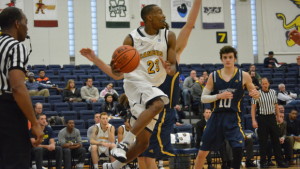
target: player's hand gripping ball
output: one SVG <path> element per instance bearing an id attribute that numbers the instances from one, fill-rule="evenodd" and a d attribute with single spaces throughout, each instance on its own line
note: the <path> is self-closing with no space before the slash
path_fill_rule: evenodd
<path id="1" fill-rule="evenodd" d="M 117 72 L 127 73 L 131 72 L 137 68 L 140 62 L 140 56 L 138 52 L 134 47 L 128 45 L 124 45 L 119 47 L 113 52 L 111 64 L 113 70 Z"/>

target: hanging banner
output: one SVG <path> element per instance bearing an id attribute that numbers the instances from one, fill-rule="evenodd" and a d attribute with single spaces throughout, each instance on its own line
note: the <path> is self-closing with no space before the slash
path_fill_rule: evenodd
<path id="1" fill-rule="evenodd" d="M 140 4 L 141 10 L 144 6 L 148 5 L 153 4 L 155 4 L 161 7 L 161 0 L 140 0 Z M 144 26 L 144 23 L 142 19 L 140 17 L 140 25 L 143 26 Z M 140 12 L 141 14 L 141 11 Z"/>
<path id="2" fill-rule="evenodd" d="M 37 27 L 58 27 L 57 12 L 57 4 L 56 0 L 33 0 L 34 18 L 34 26 Z"/>
<path id="3" fill-rule="evenodd" d="M 106 27 L 109 28 L 128 28 L 130 27 L 130 23 L 129 4 L 129 0 L 106 0 Z"/>
<path id="4" fill-rule="evenodd" d="M 185 24 L 187 20 L 187 18 L 192 6 L 193 0 L 171 0 L 171 27 L 174 28 L 182 28 Z"/>
<path id="5" fill-rule="evenodd" d="M 9 7 L 16 7 L 22 9 L 24 12 L 24 3 L 23 1 L 25 0 L 1 0 L 0 3 L 0 13 L 4 8 Z"/>
<path id="6" fill-rule="evenodd" d="M 300 16 L 299 12 L 300 8 L 300 4 L 299 1 L 295 0 L 284 1 L 280 0 L 263 0 L 262 3 L 262 14 L 264 37 L 264 52 L 266 53 L 269 51 L 274 51 L 274 53 L 290 53 L 292 52 L 299 53 L 299 46 L 294 44 L 296 43 L 288 37 L 288 32 L 292 30 L 296 29 L 300 32 Z"/>
<path id="7" fill-rule="evenodd" d="M 203 29 L 224 29 L 224 13 L 223 0 L 202 0 L 202 15 L 203 25 Z"/>

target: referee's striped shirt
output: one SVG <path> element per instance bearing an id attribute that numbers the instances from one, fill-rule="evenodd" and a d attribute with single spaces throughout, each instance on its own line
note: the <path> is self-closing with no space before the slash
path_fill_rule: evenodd
<path id="1" fill-rule="evenodd" d="M 0 36 L 0 94 L 4 92 L 11 92 L 11 90 L 9 82 L 8 72 L 13 69 L 19 69 L 23 71 L 25 74 L 25 70 L 28 60 L 27 51 L 24 45 L 9 35 L 5 34 L 4 34 Z"/>
<path id="2" fill-rule="evenodd" d="M 268 92 L 265 92 L 260 89 L 259 91 L 260 95 L 260 98 L 256 100 L 254 99 L 252 99 L 252 104 L 259 104 L 259 115 L 268 115 L 275 114 L 275 104 L 277 104 L 278 103 L 276 91 L 270 88 Z"/>

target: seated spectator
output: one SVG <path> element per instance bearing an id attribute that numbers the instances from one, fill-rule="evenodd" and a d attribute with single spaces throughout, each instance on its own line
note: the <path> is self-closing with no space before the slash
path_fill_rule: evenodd
<path id="1" fill-rule="evenodd" d="M 207 72 L 206 70 L 202 72 L 202 77 L 204 77 L 204 87 L 206 85 L 209 75 L 208 70 Z"/>
<path id="2" fill-rule="evenodd" d="M 120 117 L 125 116 L 127 116 L 130 112 L 130 108 L 128 99 L 126 95 L 124 94 L 126 93 L 124 93 L 120 95 L 118 99 L 117 108 L 117 113 Z"/>
<path id="3" fill-rule="evenodd" d="M 297 110 L 291 110 L 291 113 L 290 111 L 289 116 L 286 121 L 287 123 L 287 137 L 291 137 L 289 138 L 293 141 L 291 141 L 293 144 L 293 146 L 296 141 L 299 142 L 300 142 L 300 122 L 297 118 L 298 113 Z"/>
<path id="4" fill-rule="evenodd" d="M 42 143 L 38 145 L 36 145 L 36 139 L 32 133 L 30 132 L 31 139 L 30 139 L 33 146 L 32 151 L 34 155 L 35 158 L 34 159 L 36 163 L 36 168 L 38 169 L 42 169 L 43 159 L 43 157 L 46 157 L 47 155 L 48 159 L 51 155 L 54 156 L 55 156 L 56 162 L 56 169 L 61 169 L 62 163 L 62 158 L 63 154 L 62 153 L 62 149 L 60 146 L 56 146 L 53 134 L 53 131 L 51 127 L 47 126 L 46 115 L 44 114 L 38 114 L 37 116 L 37 120 L 40 125 L 42 128 L 45 135 L 44 134 L 44 139 Z"/>
<path id="5" fill-rule="evenodd" d="M 276 58 L 274 58 L 274 53 L 273 51 L 269 51 L 268 55 L 269 56 L 265 58 L 264 61 L 264 67 L 269 68 L 276 68 L 276 65 L 280 65 L 279 64 Z"/>
<path id="6" fill-rule="evenodd" d="M 206 124 L 208 120 L 211 116 L 211 112 L 212 113 L 210 109 L 205 109 L 203 115 L 204 118 L 203 118 L 199 121 L 196 123 L 196 143 L 195 147 L 198 148 L 200 148 L 200 144 L 204 130 L 205 130 Z M 214 169 L 214 167 L 212 165 L 212 158 L 210 153 L 209 153 L 206 158 L 207 160 L 208 169 Z"/>
<path id="7" fill-rule="evenodd" d="M 38 81 L 40 83 L 47 84 L 51 84 L 51 82 L 49 78 L 45 76 L 45 71 L 44 70 L 40 70 L 38 71 L 39 77 L 35 80 Z"/>
<path id="8" fill-rule="evenodd" d="M 251 64 L 249 68 L 248 74 L 249 73 L 251 76 L 251 72 L 255 72 L 255 76 L 256 78 L 259 82 L 260 84 L 261 82 L 261 77 L 257 71 L 256 70 L 256 66 L 253 64 Z"/>
<path id="9" fill-rule="evenodd" d="M 252 81 L 252 82 L 256 88 L 257 89 L 261 88 L 260 87 L 260 84 L 258 79 L 256 77 L 256 72 L 252 71 L 251 70 L 250 74 Z"/>
<path id="10" fill-rule="evenodd" d="M 34 105 L 34 109 L 35 115 L 42 114 L 43 112 L 43 104 L 39 102 L 38 102 Z"/>
<path id="11" fill-rule="evenodd" d="M 85 100 L 88 103 L 100 102 L 99 96 L 99 92 L 97 88 L 93 86 L 93 79 L 91 78 L 87 78 L 86 82 L 86 86 L 83 86 L 81 89 L 81 98 Z"/>
<path id="12" fill-rule="evenodd" d="M 112 95 L 108 93 L 109 94 L 106 94 L 104 98 L 105 100 L 105 101 L 101 108 L 101 112 L 107 112 L 108 115 L 113 116 L 117 115 L 117 102 L 115 102 L 113 101 L 113 97 Z"/>
<path id="13" fill-rule="evenodd" d="M 118 142 L 120 143 L 129 131 L 130 131 L 131 127 L 130 122 L 131 114 L 127 114 L 129 115 L 123 116 L 124 122 L 124 124 L 120 126 L 119 125 L 118 132 L 117 136 L 118 138 Z"/>
<path id="14" fill-rule="evenodd" d="M 197 75 L 195 70 L 193 70 L 190 72 L 190 76 L 185 78 L 183 85 L 183 89 L 182 93 L 183 97 L 183 105 L 185 110 L 187 110 L 191 103 L 190 96 L 191 98 L 191 88 L 194 84 L 195 80 L 196 82 Z"/>
<path id="15" fill-rule="evenodd" d="M 297 98 L 297 94 L 295 93 L 289 92 L 291 91 L 286 91 L 285 85 L 282 83 L 278 85 L 279 90 L 278 95 L 278 99 L 281 103 L 282 104 L 291 105 L 295 106 L 299 104 L 300 104 L 300 100 L 294 100 Z"/>
<path id="16" fill-rule="evenodd" d="M 285 160 L 289 165 L 295 165 L 295 161 L 294 163 L 292 156 L 293 158 L 293 147 L 294 143 L 292 141 L 291 137 L 287 137 L 287 124 L 285 120 L 284 119 L 284 113 L 280 112 L 276 114 L 276 118 L 277 124 L 280 130 L 280 142 L 281 146 L 284 150 Z"/>
<path id="17" fill-rule="evenodd" d="M 110 157 L 110 159 L 112 161 L 116 160 L 111 156 L 110 156 L 109 149 L 109 148 L 105 146 L 104 147 L 102 143 L 114 143 L 115 137 L 115 127 L 108 123 L 108 114 L 105 112 L 104 112 L 100 114 L 100 123 L 94 125 L 93 130 L 92 128 L 92 133 L 90 137 L 90 144 L 89 150 L 91 153 L 92 160 L 94 168 L 98 168 L 99 155 L 100 156 L 103 154 L 108 157 Z"/>
<path id="18" fill-rule="evenodd" d="M 200 77 L 196 80 L 194 84 L 191 88 L 192 102 L 192 109 L 195 115 L 199 115 L 199 113 L 202 113 L 202 108 L 201 99 L 202 91 L 204 87 L 204 77 L 202 76 Z M 200 115 L 200 118 L 202 118 L 202 115 Z"/>
<path id="19" fill-rule="evenodd" d="M 86 149 L 83 146 L 82 148 L 82 144 L 80 132 L 79 130 L 75 128 L 75 125 L 74 120 L 67 120 L 66 125 L 67 123 L 67 126 L 59 131 L 58 138 L 62 148 L 63 148 L 64 164 L 64 168 L 69 169 L 71 169 L 72 157 L 74 158 L 76 157 L 78 158 L 78 162 L 76 166 L 79 169 L 83 169 L 85 158 Z"/>
<path id="20" fill-rule="evenodd" d="M 94 119 L 95 124 L 89 127 L 87 131 L 87 136 L 90 140 L 90 135 L 91 137 L 93 127 L 97 126 L 95 125 L 99 123 L 100 123 L 100 113 L 96 113 L 95 112 Z"/>
<path id="21" fill-rule="evenodd" d="M 65 88 L 63 91 L 63 100 L 67 102 L 81 102 L 82 100 L 80 92 L 80 89 L 79 89 L 75 87 L 75 83 L 73 79 L 69 79 Z"/>
<path id="22" fill-rule="evenodd" d="M 47 88 L 52 88 L 52 85 L 44 84 L 37 82 L 34 80 L 34 74 L 31 72 L 28 73 L 28 78 L 29 78 L 27 82 L 26 80 L 26 86 L 29 91 L 29 95 L 32 96 L 41 96 L 48 97 L 50 94 L 48 89 Z M 42 88 L 46 88 L 46 89 L 42 89 Z"/>
<path id="23" fill-rule="evenodd" d="M 114 88 L 113 83 L 108 83 L 106 87 L 100 92 L 100 100 L 101 98 L 104 102 L 104 98 L 107 93 L 111 94 L 113 96 L 113 100 L 116 101 L 118 101 L 118 96 L 119 96 L 118 92 L 114 89 L 113 90 L 113 86 Z"/>

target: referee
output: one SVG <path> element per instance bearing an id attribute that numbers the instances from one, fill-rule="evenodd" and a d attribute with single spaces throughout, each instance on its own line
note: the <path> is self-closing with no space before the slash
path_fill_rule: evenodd
<path id="1" fill-rule="evenodd" d="M 267 168 L 268 166 L 266 160 L 266 155 L 269 135 L 272 141 L 273 149 L 274 153 L 277 164 L 278 167 L 283 168 L 287 168 L 288 166 L 283 160 L 281 153 L 281 149 L 279 139 L 279 129 L 277 125 L 275 116 L 275 112 L 279 112 L 277 100 L 277 95 L 275 90 L 269 88 L 270 84 L 267 78 L 262 78 L 261 83 L 262 88 L 259 91 L 261 97 L 256 100 L 252 99 L 251 115 L 253 128 L 258 128 L 258 134 L 260 149 L 260 168 Z M 259 109 L 257 118 L 256 122 L 256 112 L 257 104 L 259 105 Z"/>
<path id="2" fill-rule="evenodd" d="M 25 69 L 28 59 L 26 52 L 25 46 L 20 42 L 24 41 L 27 35 L 27 19 L 23 12 L 19 9 L 14 7 L 7 7 L 0 14 L 0 26 L 2 33 L 0 36 L 0 137 L 1 135 L 0 144 L 0 169 L 25 169 L 29 168 L 30 160 L 30 152 L 31 146 L 27 124 L 28 123 L 27 119 L 32 123 L 32 130 L 38 141 L 37 144 L 40 144 L 43 138 L 43 132 L 35 117 L 31 101 L 24 82 L 25 78 Z"/>

